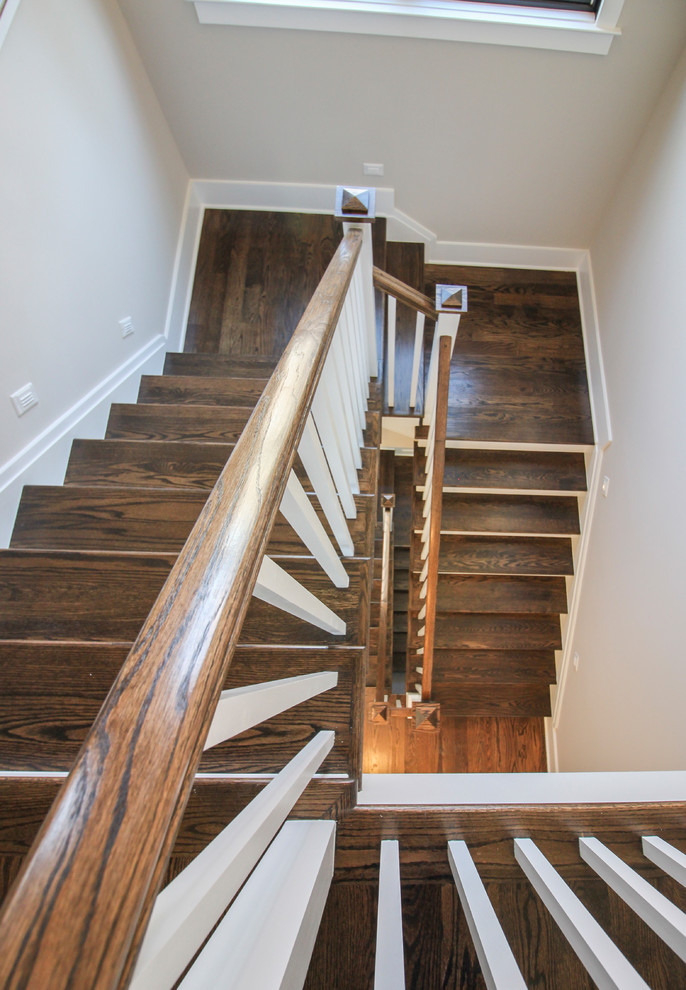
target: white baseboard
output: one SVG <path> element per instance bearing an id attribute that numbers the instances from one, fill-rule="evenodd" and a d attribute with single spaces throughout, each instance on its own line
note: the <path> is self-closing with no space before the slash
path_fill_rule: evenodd
<path id="1" fill-rule="evenodd" d="M 578 271 L 580 265 L 587 252 L 582 249 L 538 246 L 458 242 L 434 240 L 427 248 L 426 262 L 430 264 L 448 264 L 469 266 Z"/>
<path id="2" fill-rule="evenodd" d="M 135 401 L 141 374 L 155 374 L 161 372 L 167 343 L 162 335 L 158 335 L 93 388 L 10 460 L 0 467 L 0 546 L 4 547 L 8 545 L 22 489 L 25 484 L 62 484 L 72 442 L 75 437 L 94 438 L 103 437 L 111 403 Z"/>

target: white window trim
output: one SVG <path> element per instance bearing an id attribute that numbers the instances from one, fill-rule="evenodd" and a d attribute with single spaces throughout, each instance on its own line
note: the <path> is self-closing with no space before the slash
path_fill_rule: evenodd
<path id="1" fill-rule="evenodd" d="M 194 3 L 200 23 L 381 35 L 530 47 L 591 54 L 607 54 L 614 37 L 620 33 L 617 23 L 624 0 L 604 0 L 597 17 L 587 12 L 554 10 L 533 7 L 501 6 L 487 2 L 478 4 L 449 0 L 187 0 Z"/>

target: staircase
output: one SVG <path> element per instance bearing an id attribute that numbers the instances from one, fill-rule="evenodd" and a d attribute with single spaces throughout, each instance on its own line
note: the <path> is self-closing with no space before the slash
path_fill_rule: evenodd
<path id="1" fill-rule="evenodd" d="M 578 496 L 585 491 L 584 457 L 582 453 L 451 447 L 446 451 L 437 602 L 433 700 L 440 703 L 443 714 L 455 716 L 510 716 L 541 717 L 551 715 L 549 686 L 555 682 L 555 650 L 562 648 L 560 618 L 567 610 L 567 581 L 573 574 L 572 538 L 579 533 Z M 409 617 L 408 685 L 417 681 L 416 664 L 421 665 L 423 602 L 420 598 L 422 499 L 425 481 L 424 450 L 419 440 L 415 446 L 415 476 Z"/>
<path id="2" fill-rule="evenodd" d="M 0 764 L 6 772 L 0 784 L 0 897 L 4 897 L 86 735 L 267 382 L 276 361 L 197 354 L 168 354 L 162 376 L 143 376 L 137 404 L 112 406 L 104 440 L 74 440 L 63 486 L 29 486 L 23 492 L 9 549 L 0 553 Z M 291 812 L 291 819 L 337 819 L 354 804 L 362 763 L 362 730 L 381 403 L 372 393 L 355 499 L 356 517 L 348 523 L 354 554 L 344 559 L 349 586 L 337 589 L 282 515 L 277 518 L 267 546 L 268 556 L 345 622 L 345 635 L 335 635 L 253 597 L 224 686 L 224 690 L 334 670 L 336 686 L 205 751 L 166 872 L 169 882 L 262 791 L 267 783 L 315 737 L 334 735 L 333 747 Z M 325 531 L 332 533 L 304 468 L 298 462 L 295 471 Z"/>

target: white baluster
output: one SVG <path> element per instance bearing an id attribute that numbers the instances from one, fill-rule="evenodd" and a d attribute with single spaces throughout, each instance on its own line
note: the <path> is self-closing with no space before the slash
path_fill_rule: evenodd
<path id="1" fill-rule="evenodd" d="M 334 548 L 311 503 L 295 474 L 292 470 L 280 505 L 281 513 L 307 547 L 336 587 L 345 588 L 349 587 L 349 577 Z"/>
<path id="2" fill-rule="evenodd" d="M 331 473 L 345 514 L 347 518 L 356 518 L 356 509 L 348 474 L 340 450 L 339 441 L 333 425 L 328 407 L 323 398 L 321 384 L 314 398 L 312 406 L 312 414 Z"/>
<path id="3" fill-rule="evenodd" d="M 356 424 L 359 430 L 363 431 L 366 425 L 366 399 L 361 367 L 356 347 L 357 341 L 349 321 L 347 308 L 343 307 L 337 332 L 340 336 L 341 344 L 344 353 L 346 364 L 349 369 L 349 377 L 354 399 L 354 412 Z"/>
<path id="4" fill-rule="evenodd" d="M 460 314 L 440 312 L 436 324 L 433 341 L 427 380 L 423 419 L 425 424 L 433 421 L 435 409 L 438 368 L 438 353 L 440 336 L 449 336 L 451 340 L 451 355 L 454 348 L 455 341 L 459 326 Z"/>
<path id="5" fill-rule="evenodd" d="M 649 990 L 648 986 L 617 948 L 602 928 L 536 846 L 530 838 L 514 839 L 516 859 L 539 896 L 553 917 L 599 990 Z"/>
<path id="6" fill-rule="evenodd" d="M 448 841 L 448 859 L 480 965 L 487 990 L 526 990 L 526 986 L 506 938 L 467 847 L 465 841 Z"/>
<path id="7" fill-rule="evenodd" d="M 645 856 L 666 873 L 682 885 L 686 887 L 686 855 L 659 837 L 658 836 L 642 837 L 642 851 Z"/>
<path id="8" fill-rule="evenodd" d="M 285 824 L 180 985 L 183 990 L 207 990 L 213 986 L 227 990 L 294 990 L 303 986 L 333 874 L 336 823 L 331 821 L 290 821 Z"/>
<path id="9" fill-rule="evenodd" d="M 307 475 L 331 528 L 343 556 L 354 556 L 354 546 L 319 438 L 313 419 L 309 415 L 297 450 Z"/>
<path id="10" fill-rule="evenodd" d="M 334 744 L 334 732 L 320 732 L 230 823 L 157 897 L 146 932 L 130 986 L 134 990 L 168 990 L 184 970 L 256 864 Z"/>
<path id="11" fill-rule="evenodd" d="M 416 318 L 416 323 L 411 380 L 410 399 L 410 408 L 415 409 L 417 402 L 417 395 L 419 375 L 419 370 L 423 348 L 425 321 L 425 315 L 417 311 Z"/>
<path id="12" fill-rule="evenodd" d="M 352 370 L 350 358 L 343 345 L 343 329 L 339 327 L 334 335 L 331 346 L 336 370 L 344 403 L 346 420 L 349 425 L 350 434 L 354 442 L 355 451 L 357 455 L 356 466 L 361 469 L 361 459 L 358 449 L 364 445 L 363 431 L 364 425 L 358 418 L 357 398 L 354 391 L 351 375 Z"/>
<path id="13" fill-rule="evenodd" d="M 374 990 L 405 990 L 405 979 L 401 892 L 399 854 L 399 846 L 397 840 L 385 840 L 381 842 L 380 857 L 379 885 L 374 984 Z"/>
<path id="14" fill-rule="evenodd" d="M 356 342 L 355 350 L 358 356 L 358 362 L 360 366 L 360 376 L 363 386 L 365 401 L 365 411 L 367 407 L 366 402 L 370 394 L 366 344 L 363 327 L 357 318 L 353 291 L 349 290 L 344 303 L 344 309 L 347 313 L 349 325 L 353 336 Z"/>
<path id="15" fill-rule="evenodd" d="M 255 597 L 334 635 L 345 635 L 346 623 L 322 602 L 269 557 L 264 556 L 253 592 Z"/>
<path id="16" fill-rule="evenodd" d="M 595 837 L 579 838 L 580 855 L 595 871 L 631 908 L 682 960 L 686 961 L 686 914 L 631 868 Z"/>
<path id="17" fill-rule="evenodd" d="M 386 369 L 387 391 L 387 403 L 390 408 L 394 407 L 395 358 L 396 346 L 396 332 L 397 312 L 396 299 L 390 295 L 387 298 L 387 365 Z"/>
<path id="18" fill-rule="evenodd" d="M 359 484 L 357 474 L 357 462 L 360 455 L 359 447 L 351 431 L 341 393 L 341 386 L 336 366 L 330 355 L 323 369 L 312 409 L 318 427 L 322 404 L 328 409 L 331 426 L 336 438 L 351 490 L 355 494 L 359 494 Z"/>
<path id="19" fill-rule="evenodd" d="M 307 700 L 336 686 L 338 681 L 338 672 L 324 671 L 230 689 L 222 692 L 203 749 L 207 750 Z"/>

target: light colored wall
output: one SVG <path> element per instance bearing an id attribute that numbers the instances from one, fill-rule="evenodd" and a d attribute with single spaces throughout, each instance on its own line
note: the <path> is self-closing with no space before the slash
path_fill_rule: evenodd
<path id="1" fill-rule="evenodd" d="M 574 647 L 580 655 L 579 670 L 568 680 L 558 738 L 560 770 L 671 769 L 686 768 L 686 732 L 684 714 L 686 679 L 686 355 L 686 58 L 685 52 L 595 236 L 591 252 L 596 287 L 599 322 L 614 439 L 605 456 L 602 473 L 610 478 L 609 496 L 597 503 Z"/>
<path id="2" fill-rule="evenodd" d="M 16 487 L 6 490 L 15 466 L 23 467 L 63 416 L 85 396 L 111 378 L 125 380 L 127 369 L 151 355 L 164 329 L 188 176 L 115 0 L 23 0 L 0 51 L 0 267 L 0 331 L 3 339 L 0 366 L 0 487 L 1 537 L 5 535 Z M 39 405 L 18 420 L 8 396 L 29 381 L 39 396 Z M 137 332 L 122 340 L 117 320 L 131 315 Z"/>

